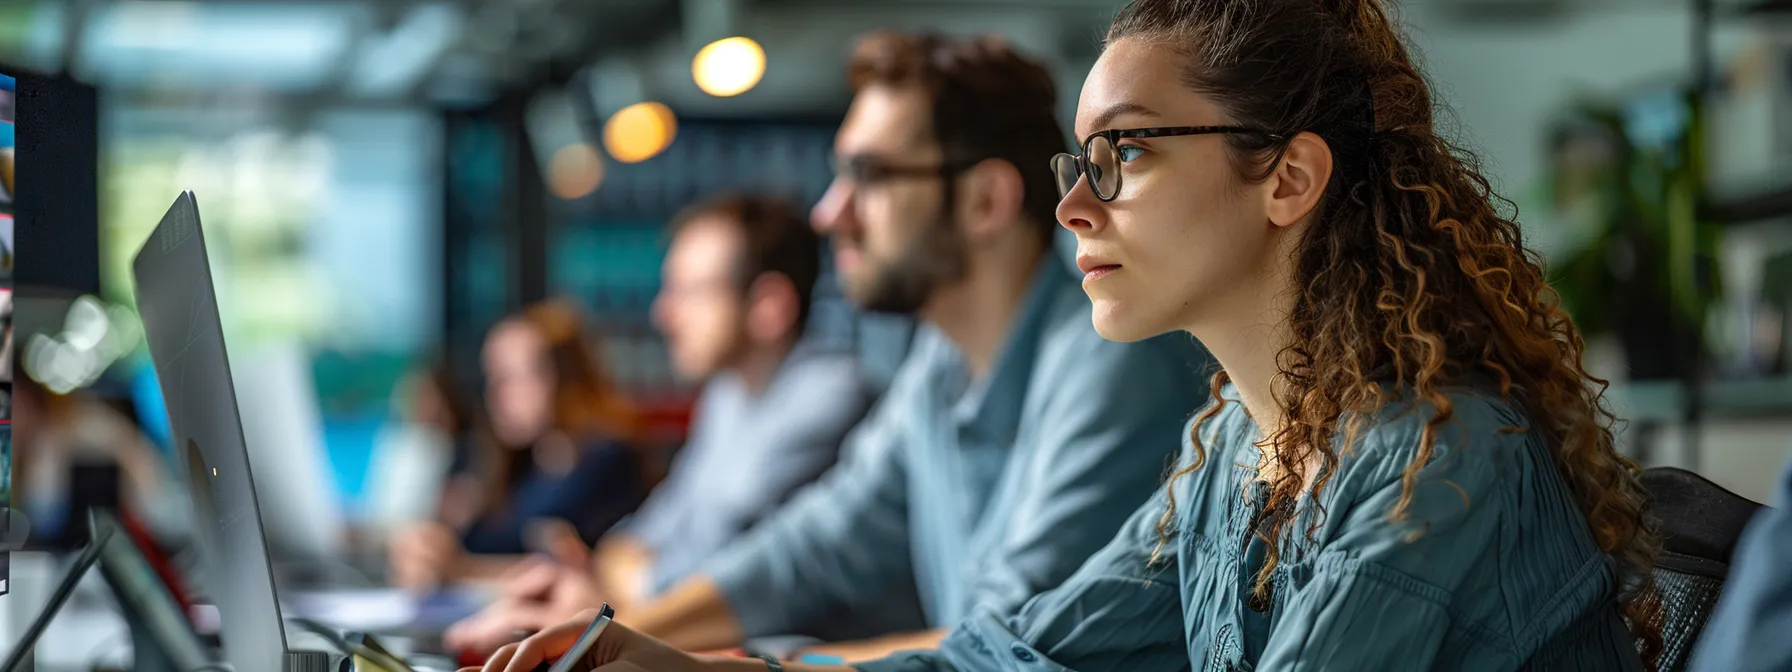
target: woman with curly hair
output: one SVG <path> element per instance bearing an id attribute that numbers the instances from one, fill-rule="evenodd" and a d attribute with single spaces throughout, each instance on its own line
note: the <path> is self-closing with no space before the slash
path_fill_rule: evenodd
<path id="1" fill-rule="evenodd" d="M 1080 153 L 1059 157 L 1060 222 L 1075 233 L 1097 330 L 1124 342 L 1178 329 L 1194 334 L 1224 368 L 1213 378 L 1214 401 L 1191 422 L 1185 461 L 1159 497 L 1071 579 L 1011 614 L 984 613 L 959 626 L 936 651 L 904 654 L 859 666 L 863 670 L 1630 670 L 1644 667 L 1636 646 L 1654 633 L 1628 631 L 1619 605 L 1647 587 L 1655 540 L 1645 524 L 1637 466 L 1615 452 L 1601 382 L 1581 368 L 1582 342 L 1513 220 L 1470 158 L 1438 135 L 1429 89 L 1381 0 L 1139 0 L 1120 12 L 1082 93 L 1077 118 Z M 742 662 L 701 663 L 616 627 L 605 634 L 604 657 L 652 670 L 766 668 Z M 559 649 L 582 625 L 575 622 L 526 642 L 515 663 L 527 664 Z"/>

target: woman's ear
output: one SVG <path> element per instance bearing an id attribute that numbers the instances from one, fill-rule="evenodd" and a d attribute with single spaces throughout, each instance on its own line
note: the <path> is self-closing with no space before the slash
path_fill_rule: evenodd
<path id="1" fill-rule="evenodd" d="M 1289 227 L 1304 221 L 1320 205 L 1334 167 L 1334 157 L 1328 143 L 1316 134 L 1303 131 L 1290 141 L 1270 179 L 1271 187 L 1268 191 L 1269 201 L 1267 211 L 1271 223 L 1280 227 Z"/>

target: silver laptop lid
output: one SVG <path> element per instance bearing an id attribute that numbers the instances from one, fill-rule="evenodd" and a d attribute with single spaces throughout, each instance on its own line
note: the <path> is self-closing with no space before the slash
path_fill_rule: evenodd
<path id="1" fill-rule="evenodd" d="M 283 670 L 287 644 L 232 380 L 196 202 L 192 192 L 182 192 L 138 252 L 133 263 L 137 307 L 166 404 L 176 454 L 181 457 L 206 570 L 200 579 L 219 611 L 225 659 L 239 672 Z"/>

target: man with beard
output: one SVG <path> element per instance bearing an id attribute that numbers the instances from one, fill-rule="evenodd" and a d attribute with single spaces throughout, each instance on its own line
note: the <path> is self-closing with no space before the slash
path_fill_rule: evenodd
<path id="1" fill-rule="evenodd" d="M 751 639 L 797 632 L 837 643 L 806 649 L 856 661 L 900 650 L 936 647 L 945 630 L 983 603 L 1010 610 L 1068 578 L 1154 491 L 1180 445 L 1183 423 L 1204 399 L 1209 356 L 1185 335 L 1122 345 L 1104 340 L 1092 328 L 1090 302 L 1053 250 L 1057 192 L 1049 161 L 1065 147 L 1051 74 L 994 39 L 960 41 L 933 35 L 877 34 L 859 41 L 848 69 L 856 96 L 836 138 L 837 178 L 811 215 L 816 229 L 831 235 L 847 296 L 865 309 L 916 315 L 924 326 L 886 395 L 850 438 L 839 466 L 655 603 L 617 612 L 619 622 L 681 648 L 704 651 L 739 646 Z M 602 595 L 591 593 L 582 608 L 595 608 Z M 570 577 L 559 589 L 587 581 Z"/>

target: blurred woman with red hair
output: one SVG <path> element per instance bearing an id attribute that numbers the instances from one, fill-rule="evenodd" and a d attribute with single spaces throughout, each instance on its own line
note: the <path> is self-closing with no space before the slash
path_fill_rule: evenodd
<path id="1" fill-rule="evenodd" d="M 486 400 L 483 423 L 459 449 L 434 522 L 413 527 L 391 538 L 391 580 L 401 586 L 420 590 L 453 580 L 496 577 L 540 539 L 572 540 L 576 535 L 542 533 L 542 525 L 567 525 L 587 546 L 637 507 L 658 476 L 659 460 L 648 454 L 639 415 L 607 377 L 594 341 L 585 331 L 582 314 L 565 302 L 540 303 L 499 323 L 489 333 L 482 353 Z"/>

